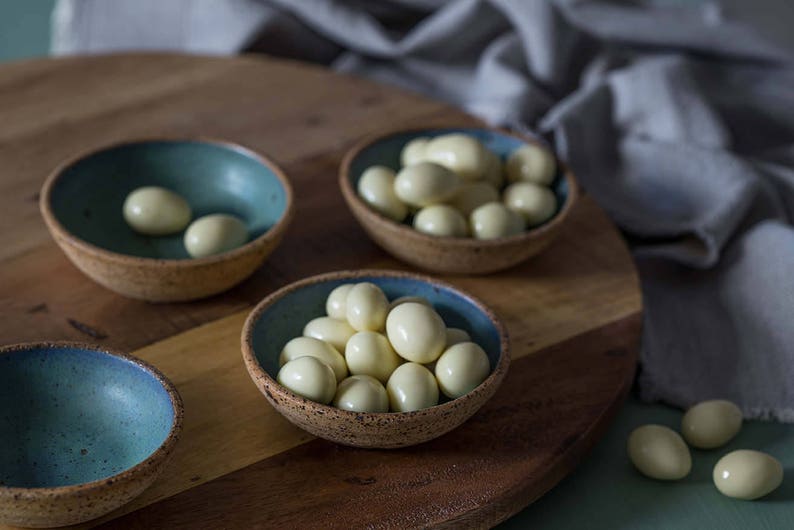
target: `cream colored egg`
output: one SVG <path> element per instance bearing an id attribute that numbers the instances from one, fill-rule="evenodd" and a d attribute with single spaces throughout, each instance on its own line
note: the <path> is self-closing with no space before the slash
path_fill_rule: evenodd
<path id="1" fill-rule="evenodd" d="M 374 378 L 366 375 L 354 375 L 347 378 L 339 384 L 333 402 L 334 406 L 341 409 L 358 412 L 389 412 L 389 399 L 386 390 L 381 382 Z"/>
<path id="2" fill-rule="evenodd" d="M 478 345 L 472 342 L 462 342 L 446 349 L 438 359 L 435 366 L 435 375 L 440 389 L 446 396 L 454 399 L 463 396 L 481 384 L 488 376 L 490 372 L 490 362 L 484 350 Z"/>
<path id="3" fill-rule="evenodd" d="M 442 319 L 435 310 L 422 304 L 409 302 L 398 305 L 389 312 L 386 323 L 387 338 L 397 353 L 404 359 L 417 363 L 429 363 L 435 361 L 443 351 L 446 341 L 446 327 Z"/>
<path id="4" fill-rule="evenodd" d="M 490 202 L 499 201 L 499 192 L 494 186 L 487 182 L 471 182 L 469 183 L 464 183 L 457 195 L 450 200 L 448 204 L 456 209 L 467 218 L 478 207 Z"/>
<path id="5" fill-rule="evenodd" d="M 427 161 L 434 162 L 450 169 L 466 181 L 481 180 L 490 162 L 487 155 L 487 151 L 481 143 L 474 137 L 459 133 L 443 135 L 433 138 L 427 143 L 424 154 Z"/>
<path id="6" fill-rule="evenodd" d="M 392 374 L 387 383 L 387 392 L 389 397 L 390 407 L 393 412 L 406 412 L 424 409 L 438 404 L 439 392 L 436 380 L 432 373 L 425 367 L 420 364 L 409 362 L 399 366 Z"/>
<path id="7" fill-rule="evenodd" d="M 688 409 L 682 419 L 681 432 L 684 438 L 691 446 L 703 449 L 710 449 L 723 446 L 736 436 L 741 429 L 743 418 L 741 410 L 732 402 L 725 400 L 710 400 L 699 403 Z"/>
<path id="8" fill-rule="evenodd" d="M 659 425 L 649 424 L 637 428 L 629 435 L 627 447 L 630 460 L 641 473 L 651 478 L 662 480 L 678 480 L 688 475 L 691 469 L 692 463 L 689 449 L 679 434 L 668 427 Z"/>
<path id="9" fill-rule="evenodd" d="M 557 201 L 555 195 L 546 187 L 528 182 L 520 182 L 512 184 L 505 189 L 503 196 L 503 202 L 510 209 L 517 212 L 523 216 L 528 226 L 533 226 L 538 225 L 549 219 L 555 214 L 557 206 Z"/>
<path id="10" fill-rule="evenodd" d="M 439 204 L 425 207 L 420 210 L 414 218 L 413 225 L 417 231 L 430 235 L 442 237 L 465 237 L 468 232 L 468 227 L 464 216 L 456 209 L 451 206 Z"/>
<path id="11" fill-rule="evenodd" d="M 345 351 L 345 346 L 347 342 L 356 332 L 346 320 L 336 319 L 329 317 L 318 317 L 308 322 L 305 326 L 303 332 L 303 336 L 312 337 L 325 341 L 335 348 L 340 353 Z"/>
<path id="12" fill-rule="evenodd" d="M 358 331 L 371 330 L 376 331 L 384 329 L 386 319 L 389 309 L 389 301 L 381 289 L 373 283 L 363 282 L 354 285 L 350 291 L 346 300 L 346 318 L 352 328 Z"/>
<path id="13" fill-rule="evenodd" d="M 465 330 L 457 328 L 446 328 L 446 336 L 445 349 L 449 348 L 449 347 L 463 342 L 467 342 L 471 341 L 471 337 Z"/>
<path id="14" fill-rule="evenodd" d="M 348 372 L 344 357 L 332 346 L 328 342 L 311 337 L 297 337 L 292 339 L 285 345 L 280 354 L 279 359 L 280 367 L 294 359 L 305 356 L 309 356 L 317 358 L 330 366 L 334 372 L 337 382 L 345 378 Z"/>
<path id="15" fill-rule="evenodd" d="M 400 160 L 402 166 L 407 166 L 425 161 L 425 151 L 429 138 L 425 137 L 418 137 L 408 142 L 401 151 Z"/>
<path id="16" fill-rule="evenodd" d="M 145 186 L 132 191 L 126 198 L 123 205 L 123 217 L 130 227 L 135 231 L 142 234 L 157 236 L 173 234 L 183 230 L 190 222 L 192 215 L 190 206 L 185 199 L 176 193 L 165 188 L 154 186 Z"/>
<path id="17" fill-rule="evenodd" d="M 422 297 L 416 296 L 403 296 L 397 298 L 390 302 L 389 310 L 391 311 L 396 306 L 401 304 L 410 302 L 419 303 L 431 308 L 433 307 L 431 303 L 426 299 Z"/>
<path id="18" fill-rule="evenodd" d="M 393 372 L 402 362 L 387 339 L 383 334 L 371 331 L 361 331 L 352 336 L 348 341 L 345 350 L 345 360 L 350 373 L 356 375 L 366 375 L 371 376 L 385 384 Z"/>
<path id="19" fill-rule="evenodd" d="M 491 185 L 499 191 L 504 183 L 504 167 L 499 155 L 489 150 L 486 150 L 488 161 L 485 173 L 484 172 L 483 180 Z"/>
<path id="20" fill-rule="evenodd" d="M 349 293 L 355 284 L 352 283 L 341 285 L 332 290 L 326 301 L 326 312 L 329 317 L 337 319 L 346 319 L 346 300 Z"/>
<path id="21" fill-rule="evenodd" d="M 249 234 L 246 225 L 237 217 L 225 214 L 212 214 L 200 218 L 191 223 L 184 235 L 184 246 L 190 256 L 197 258 L 209 256 L 226 252 L 243 245 L 249 240 Z"/>
<path id="22" fill-rule="evenodd" d="M 303 356 L 292 360 L 283 365 L 279 371 L 277 377 L 278 382 L 295 393 L 318 403 L 328 404 L 334 397 L 337 385 L 333 370 L 330 366 L 315 357 Z"/>
<path id="23" fill-rule="evenodd" d="M 541 185 L 549 185 L 553 181 L 556 171 L 556 162 L 554 156 L 549 150 L 534 144 L 526 144 L 511 153 L 507 160 L 506 167 L 508 178 L 511 182 L 520 182 L 518 181 L 530 182 Z"/>
<path id="24" fill-rule="evenodd" d="M 524 218 L 518 213 L 509 209 L 503 204 L 499 202 L 490 202 L 475 209 L 471 214 L 469 218 L 470 227 L 472 236 L 477 239 L 493 239 L 515 235 L 524 232 Z"/>
<path id="25" fill-rule="evenodd" d="M 779 487 L 782 482 L 784 473 L 781 463 L 776 459 L 765 453 L 753 450 L 736 450 L 725 455 L 716 464 L 713 471 L 713 480 L 716 487 L 721 493 L 729 497 L 746 500 L 755 500 L 770 493 Z"/>
<path id="26" fill-rule="evenodd" d="M 453 197 L 459 191 L 461 180 L 458 175 L 445 167 L 431 162 L 421 162 L 403 168 L 397 175 L 394 184 L 394 191 L 399 199 L 410 206 L 421 207 L 441 203 Z"/>
<path id="27" fill-rule="evenodd" d="M 359 179 L 357 187 L 359 196 L 373 209 L 385 216 L 399 222 L 405 219 L 408 213 L 408 207 L 395 195 L 395 174 L 393 170 L 384 166 L 371 166 L 364 171 Z"/>

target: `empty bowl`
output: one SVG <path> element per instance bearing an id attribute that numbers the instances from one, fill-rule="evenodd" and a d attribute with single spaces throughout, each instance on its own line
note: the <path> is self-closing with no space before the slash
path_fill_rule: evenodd
<path id="1" fill-rule="evenodd" d="M 44 183 L 40 199 L 40 209 L 52 236 L 71 261 L 82 271 L 98 283 L 125 296 L 157 302 L 190 300 L 205 297 L 227 290 L 252 274 L 279 244 L 292 217 L 292 192 L 287 178 L 273 162 L 243 147 L 225 142 L 189 140 L 144 140 L 119 144 L 80 155 L 57 168 Z M 194 218 L 213 213 L 233 214 L 244 221 L 250 235 L 248 243 L 227 252 L 202 258 L 190 258 L 184 247 L 182 233 L 166 236 L 148 236 L 137 233 L 128 226 L 122 214 L 123 201 L 131 191 L 144 186 L 161 186 L 180 194 L 191 206 Z"/>
<path id="2" fill-rule="evenodd" d="M 99 517 L 127 503 L 149 486 L 162 471 L 176 444 L 182 425 L 182 402 L 172 383 L 153 367 L 136 358 L 100 347 L 76 343 L 54 342 L 21 344 L 0 348 L 0 448 L 0 522 L 29 527 L 44 527 L 74 524 Z"/>
<path id="3" fill-rule="evenodd" d="M 340 167 L 339 184 L 346 202 L 356 219 L 375 243 L 398 259 L 427 270 L 444 273 L 463 274 L 486 274 L 510 268 L 541 252 L 557 237 L 567 220 L 578 198 L 578 186 L 572 173 L 558 161 L 558 173 L 551 187 L 558 204 L 557 212 L 549 220 L 518 235 L 495 239 L 481 240 L 472 238 L 438 237 L 418 232 L 409 224 L 397 222 L 373 210 L 357 194 L 357 185 L 361 174 L 372 165 L 384 165 L 396 171 L 400 169 L 400 153 L 404 145 L 416 137 L 435 137 L 443 134 L 462 133 L 476 138 L 504 161 L 511 152 L 526 143 L 538 143 L 533 139 L 493 128 L 431 128 L 394 131 L 365 138 L 348 151 Z"/>
<path id="4" fill-rule="evenodd" d="M 271 294 L 255 307 L 245 322 L 241 338 L 244 362 L 253 381 L 271 404 L 292 423 L 314 435 L 345 445 L 373 448 L 395 448 L 409 446 L 436 438 L 457 427 L 471 416 L 494 394 L 506 374 L 510 361 L 507 332 L 500 320 L 482 302 L 449 284 L 424 276 L 394 271 L 362 270 L 327 273 L 293 283 Z M 390 412 L 380 413 L 352 412 L 309 400 L 294 393 L 276 381 L 279 368 L 279 355 L 284 345 L 291 339 L 302 335 L 303 326 L 313 318 L 325 315 L 325 303 L 330 292 L 340 284 L 370 281 L 381 288 L 390 300 L 402 296 L 421 296 L 430 301 L 448 326 L 467 330 L 474 341 L 484 349 L 490 361 L 491 373 L 477 388 L 454 400 L 445 400 L 435 406 L 411 412 Z"/>

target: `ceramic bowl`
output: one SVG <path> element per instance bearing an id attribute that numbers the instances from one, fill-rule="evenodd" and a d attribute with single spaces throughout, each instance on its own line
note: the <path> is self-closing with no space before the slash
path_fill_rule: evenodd
<path id="1" fill-rule="evenodd" d="M 45 183 L 40 196 L 40 209 L 53 238 L 74 264 L 96 282 L 125 296 L 157 302 L 182 301 L 205 297 L 227 290 L 252 274 L 279 244 L 292 217 L 292 191 L 287 178 L 273 162 L 243 147 L 223 142 L 188 140 L 145 140 L 123 143 L 87 153 L 64 163 L 53 172 Z M 162 186 L 181 194 L 192 207 L 194 219 L 210 213 L 231 213 L 244 220 L 252 237 L 247 244 L 222 254 L 196 259 L 190 258 L 183 246 L 183 233 L 162 237 L 152 237 L 135 233 L 126 223 L 122 214 L 122 205 L 127 195 L 136 188 L 150 185 Z"/>
<path id="2" fill-rule="evenodd" d="M 103 515 L 130 501 L 150 485 L 161 472 L 173 451 L 181 430 L 183 410 L 181 399 L 171 382 L 153 367 L 136 358 L 97 346 L 77 343 L 57 342 L 20 344 L 0 348 L 0 509 L 0 522 L 27 527 L 46 527 L 80 523 Z"/>
<path id="3" fill-rule="evenodd" d="M 256 306 L 246 320 L 241 339 L 244 362 L 254 382 L 274 408 L 297 426 L 319 437 L 345 445 L 372 448 L 397 448 L 421 443 L 445 434 L 467 420 L 494 394 L 506 374 L 510 360 L 507 332 L 500 320 L 480 301 L 451 285 L 423 276 L 393 271 L 364 270 L 327 273 L 293 283 L 271 294 Z M 316 317 L 325 315 L 325 302 L 330 292 L 340 284 L 370 281 L 382 289 L 390 300 L 402 296 L 423 296 L 431 302 L 448 326 L 465 329 L 486 352 L 491 362 L 491 373 L 485 381 L 469 393 L 457 399 L 442 401 L 439 405 L 414 412 L 363 413 L 344 410 L 305 399 L 275 381 L 279 370 L 278 355 L 285 343 L 301 334 L 305 323 Z"/>
<path id="4" fill-rule="evenodd" d="M 400 153 L 404 145 L 418 136 L 433 137 L 443 134 L 462 133 L 475 137 L 504 161 L 511 152 L 525 143 L 538 143 L 533 139 L 493 128 L 451 127 L 394 131 L 365 138 L 348 151 L 340 167 L 339 182 L 345 201 L 357 220 L 374 242 L 398 259 L 427 270 L 444 273 L 461 274 L 486 274 L 510 268 L 541 252 L 554 240 L 563 228 L 578 198 L 578 186 L 572 173 L 560 162 L 557 176 L 551 186 L 559 205 L 556 214 L 546 222 L 519 235 L 489 240 L 432 236 L 414 230 L 410 224 L 395 222 L 372 209 L 357 195 L 358 180 L 365 169 L 373 165 L 383 165 L 398 171 L 400 167 Z"/>

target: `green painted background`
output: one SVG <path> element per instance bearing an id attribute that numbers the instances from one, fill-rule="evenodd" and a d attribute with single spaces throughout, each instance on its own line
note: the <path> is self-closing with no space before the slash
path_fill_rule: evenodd
<path id="1" fill-rule="evenodd" d="M 0 0 L 0 61 L 2 61 L 47 55 L 49 47 L 49 21 L 50 13 L 54 4 L 54 0 Z"/>

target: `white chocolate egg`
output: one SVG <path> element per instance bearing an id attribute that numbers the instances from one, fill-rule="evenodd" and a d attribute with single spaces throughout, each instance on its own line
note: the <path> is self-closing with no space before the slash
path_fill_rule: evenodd
<path id="1" fill-rule="evenodd" d="M 425 151 L 429 138 L 425 137 L 417 137 L 407 143 L 401 151 L 400 160 L 402 166 L 407 166 L 425 161 Z"/>
<path id="2" fill-rule="evenodd" d="M 679 434 L 668 427 L 659 425 L 649 424 L 637 428 L 630 434 L 627 445 L 628 455 L 631 461 L 640 472 L 648 477 L 660 480 L 678 480 L 688 475 L 691 469 L 692 463 L 689 449 Z"/>
<path id="3" fill-rule="evenodd" d="M 442 319 L 435 310 L 422 304 L 409 302 L 398 305 L 389 312 L 386 323 L 387 337 L 393 348 L 403 358 L 414 363 L 429 363 L 434 361 L 442 354 L 446 341 L 446 327 Z"/>
<path id="4" fill-rule="evenodd" d="M 357 187 L 359 196 L 373 209 L 397 222 L 404 220 L 408 213 L 407 206 L 395 195 L 395 172 L 384 166 L 371 166 L 364 171 L 359 179 Z"/>
<path id="5" fill-rule="evenodd" d="M 508 178 L 511 182 L 516 182 L 523 181 L 548 186 L 554 179 L 556 171 L 556 161 L 553 154 L 549 150 L 534 144 L 526 144 L 511 153 L 507 160 L 506 167 Z"/>
<path id="6" fill-rule="evenodd" d="M 779 487 L 782 482 L 784 473 L 781 463 L 776 459 L 765 453 L 752 450 L 736 450 L 725 455 L 716 464 L 713 471 L 713 480 L 716 487 L 721 493 L 729 497 L 745 500 L 755 500 L 770 493 Z"/>
<path id="7" fill-rule="evenodd" d="M 472 212 L 469 218 L 471 232 L 473 237 L 477 239 L 492 239 L 511 236 L 519 234 L 524 231 L 525 220 L 520 214 L 508 208 L 503 204 L 499 202 L 490 202 L 479 207 Z"/>
<path id="8" fill-rule="evenodd" d="M 470 342 L 471 338 L 469 334 L 465 330 L 457 328 L 446 328 L 446 335 L 445 350 L 452 346 L 464 342 Z"/>
<path id="9" fill-rule="evenodd" d="M 354 284 L 350 283 L 341 285 L 332 290 L 326 301 L 326 312 L 329 317 L 337 319 L 346 319 L 346 300 L 348 295 Z"/>
<path id="10" fill-rule="evenodd" d="M 410 206 L 422 207 L 444 202 L 454 196 L 460 188 L 461 181 L 457 174 L 443 166 L 430 162 L 421 162 L 403 168 L 396 176 L 394 187 L 395 193 L 400 200 Z"/>
<path id="11" fill-rule="evenodd" d="M 371 376 L 385 384 L 394 370 L 403 362 L 394 350 L 386 337 L 380 333 L 372 331 L 361 331 L 352 336 L 348 341 L 345 350 L 345 360 L 350 373 L 356 375 L 366 375 Z"/>
<path id="12" fill-rule="evenodd" d="M 474 137 L 459 133 L 440 135 L 433 138 L 426 144 L 424 156 L 427 161 L 434 162 L 450 169 L 466 181 L 481 180 L 490 162 L 487 155 L 487 151 L 481 143 Z"/>
<path id="13" fill-rule="evenodd" d="M 327 404 L 333 399 L 336 392 L 337 383 L 332 368 L 325 363 L 315 357 L 305 356 L 291 360 L 282 366 L 277 375 L 278 382 L 295 393 L 318 403 Z"/>
<path id="14" fill-rule="evenodd" d="M 389 301 L 381 289 L 373 283 L 363 282 L 354 285 L 350 291 L 346 300 L 346 319 L 353 329 L 360 331 L 370 330 L 375 331 L 384 329 L 386 318 L 389 311 Z"/>
<path id="15" fill-rule="evenodd" d="M 446 396 L 454 399 L 463 396 L 478 386 L 487 378 L 490 372 L 490 362 L 484 350 L 478 345 L 472 342 L 464 342 L 454 345 L 445 350 L 435 363 L 435 375 L 440 389 Z"/>
<path id="16" fill-rule="evenodd" d="M 199 258 L 222 253 L 244 245 L 249 240 L 249 234 L 246 225 L 237 217 L 225 214 L 212 214 L 201 217 L 190 224 L 184 235 L 184 245 L 189 255 L 195 258 Z"/>
<path id="17" fill-rule="evenodd" d="M 345 378 L 348 372 L 344 357 L 332 346 L 328 342 L 311 337 L 297 337 L 292 339 L 285 345 L 280 354 L 279 359 L 280 367 L 294 359 L 305 356 L 309 356 L 317 358 L 330 366 L 334 372 L 337 383 Z"/>
<path id="18" fill-rule="evenodd" d="M 684 438 L 691 446 L 703 449 L 712 449 L 725 445 L 738 434 L 742 426 L 743 416 L 742 412 L 734 403 L 724 400 L 710 400 L 701 402 L 688 409 L 682 418 L 681 431 Z"/>
<path id="19" fill-rule="evenodd" d="M 533 226 L 538 225 L 551 218 L 555 214 L 557 206 L 557 201 L 555 195 L 546 187 L 528 182 L 519 182 L 510 185 L 505 190 L 503 196 L 503 202 L 510 209 L 517 212 L 523 216 L 528 226 Z"/>
<path id="20" fill-rule="evenodd" d="M 448 204 L 455 208 L 467 218 L 478 207 L 490 202 L 499 201 L 500 197 L 497 188 L 487 182 L 467 182 L 462 185 L 459 192 L 450 200 Z"/>
<path id="21" fill-rule="evenodd" d="M 358 412 L 375 412 L 377 413 L 389 411 L 389 399 L 386 390 L 382 384 L 374 378 L 366 375 L 354 375 L 342 381 L 338 386 L 333 402 L 334 406 L 341 409 Z"/>
<path id="22" fill-rule="evenodd" d="M 468 227 L 465 219 L 459 211 L 451 206 L 440 204 L 423 207 L 415 216 L 413 222 L 413 226 L 418 231 L 430 235 L 442 237 L 465 237 L 468 232 Z"/>
<path id="23" fill-rule="evenodd" d="M 123 205 L 123 217 L 130 227 L 136 232 L 147 235 L 158 236 L 173 234 L 183 230 L 190 222 L 192 215 L 191 208 L 185 199 L 176 193 L 165 188 L 154 186 L 145 186 L 132 191 L 126 198 Z"/>
<path id="24" fill-rule="evenodd" d="M 498 154 L 486 149 L 486 153 L 488 160 L 486 170 L 482 180 L 488 183 L 498 190 L 500 189 L 504 183 L 504 166 Z"/>
<path id="25" fill-rule="evenodd" d="M 406 412 L 418 410 L 438 405 L 439 394 L 437 382 L 432 373 L 425 367 L 420 364 L 410 362 L 401 365 L 394 371 L 389 379 L 386 387 L 390 403 L 390 407 L 393 412 Z"/>
<path id="26" fill-rule="evenodd" d="M 390 302 L 389 311 L 398 305 L 410 302 L 419 303 L 431 308 L 433 307 L 431 303 L 426 299 L 422 297 L 416 296 L 403 296 L 395 299 Z"/>
<path id="27" fill-rule="evenodd" d="M 346 320 L 336 319 L 329 317 L 318 317 L 308 322 L 303 329 L 303 335 L 309 337 L 313 337 L 328 343 L 336 349 L 340 353 L 345 351 L 345 346 L 350 337 L 355 334 L 356 330 L 352 328 Z"/>

